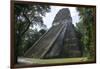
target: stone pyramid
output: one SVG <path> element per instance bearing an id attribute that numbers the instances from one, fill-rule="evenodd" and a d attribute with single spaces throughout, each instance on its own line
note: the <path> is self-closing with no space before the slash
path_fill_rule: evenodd
<path id="1" fill-rule="evenodd" d="M 46 58 L 44 59 L 53 58 L 64 58 L 77 57 L 81 57 L 82 55 L 82 48 L 83 48 L 80 40 L 81 36 L 81 34 L 77 31 L 76 30 L 73 24 L 72 25 L 72 20 L 69 9 L 68 8 L 64 8 L 60 10 L 56 15 L 52 24 L 52 27 L 38 40 L 31 48 L 26 51 L 24 55 L 25 57 L 34 58 Z"/>

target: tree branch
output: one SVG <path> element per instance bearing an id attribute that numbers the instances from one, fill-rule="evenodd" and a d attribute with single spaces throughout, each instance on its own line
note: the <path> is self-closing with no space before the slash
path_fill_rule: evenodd
<path id="1" fill-rule="evenodd" d="M 26 15 L 26 14 L 23 13 L 23 15 L 26 19 L 28 24 L 26 28 L 22 33 L 21 36 L 23 36 L 27 30 L 28 30 L 31 23 L 29 19 Z"/>

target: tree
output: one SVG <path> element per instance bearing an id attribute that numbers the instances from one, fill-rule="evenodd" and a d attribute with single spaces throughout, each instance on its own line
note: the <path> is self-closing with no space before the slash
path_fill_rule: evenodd
<path id="1" fill-rule="evenodd" d="M 15 40 L 16 38 L 15 43 L 15 63 L 17 63 L 17 58 L 19 55 L 18 51 L 20 50 L 18 49 L 22 49 L 21 46 L 22 48 L 21 44 L 22 46 L 22 42 L 24 38 L 25 35 L 26 37 L 26 32 L 30 30 L 28 29 L 35 27 L 33 26 L 37 25 L 41 26 L 39 27 L 44 26 L 43 22 L 43 18 L 42 20 L 43 16 L 45 16 L 46 12 L 50 12 L 50 6 L 46 5 L 33 4 L 29 4 L 15 3 L 14 6 L 14 14 L 15 28 Z M 27 33 L 27 35 L 29 34 L 31 33 Z"/>
<path id="2" fill-rule="evenodd" d="M 80 22 L 76 24 L 77 30 L 79 30 L 83 35 L 81 40 L 82 40 L 85 50 L 85 56 L 89 56 L 87 57 L 92 58 L 95 54 L 95 49 L 94 51 L 95 47 L 95 36 L 94 38 L 95 34 L 95 8 L 89 8 L 91 7 L 84 8 L 86 7 L 78 7 L 77 10 L 78 12 L 79 10 Z"/>
<path id="3" fill-rule="evenodd" d="M 44 29 L 42 29 L 39 31 L 40 35 L 42 35 L 47 31 Z"/>

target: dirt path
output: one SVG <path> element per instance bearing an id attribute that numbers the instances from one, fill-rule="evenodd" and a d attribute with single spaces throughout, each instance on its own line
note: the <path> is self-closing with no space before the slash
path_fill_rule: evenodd
<path id="1" fill-rule="evenodd" d="M 31 58 L 25 58 L 21 57 L 19 58 L 18 59 L 19 64 L 20 63 L 29 64 L 33 64 L 33 59 Z"/>

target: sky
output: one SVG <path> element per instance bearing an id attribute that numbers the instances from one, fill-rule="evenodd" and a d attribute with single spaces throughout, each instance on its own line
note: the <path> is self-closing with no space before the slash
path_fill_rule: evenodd
<path id="1" fill-rule="evenodd" d="M 79 18 L 78 14 L 79 14 L 76 9 L 75 7 L 70 7 L 58 6 L 51 6 L 51 12 L 45 14 L 47 15 L 44 17 L 43 18 L 44 24 L 48 26 L 46 27 L 49 28 L 52 26 L 52 22 L 53 22 L 55 16 L 60 9 L 65 8 L 69 8 L 71 14 L 72 20 L 72 22 L 75 26 L 76 22 L 79 22 Z"/>
<path id="2" fill-rule="evenodd" d="M 78 21 L 79 23 L 79 14 L 78 16 L 79 13 L 76 9 L 76 7 L 71 7 L 57 6 L 51 6 L 51 11 L 49 13 L 45 13 L 47 14 L 43 17 L 43 21 L 44 23 L 47 27 L 48 30 L 52 25 L 54 18 L 60 9 L 65 8 L 69 8 L 71 14 L 72 20 L 73 25 L 74 23 L 74 27 Z M 39 30 L 42 29 L 38 26 L 33 27 L 36 28 Z"/>

